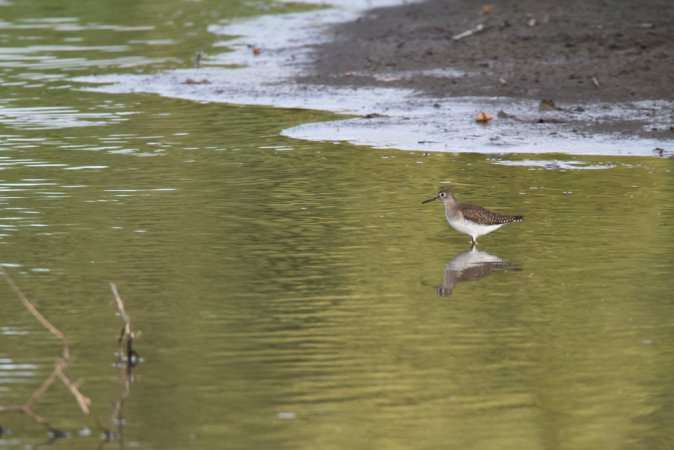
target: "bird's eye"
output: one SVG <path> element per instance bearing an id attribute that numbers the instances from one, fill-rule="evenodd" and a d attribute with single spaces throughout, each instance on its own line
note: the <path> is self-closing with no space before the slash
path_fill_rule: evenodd
<path id="1" fill-rule="evenodd" d="M 444 192 L 442 192 L 438 195 L 442 198 L 445 198 L 446 197 L 446 193 Z"/>

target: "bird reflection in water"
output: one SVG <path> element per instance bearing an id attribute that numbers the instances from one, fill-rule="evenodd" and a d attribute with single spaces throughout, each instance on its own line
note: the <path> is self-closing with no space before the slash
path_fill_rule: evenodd
<path id="1" fill-rule="evenodd" d="M 466 281 L 475 281 L 487 276 L 496 271 L 511 268 L 515 270 L 521 270 L 516 264 L 485 252 L 479 250 L 474 246 L 469 250 L 458 254 L 451 260 L 446 265 L 443 284 L 436 289 L 440 296 L 450 296 L 458 283 Z"/>

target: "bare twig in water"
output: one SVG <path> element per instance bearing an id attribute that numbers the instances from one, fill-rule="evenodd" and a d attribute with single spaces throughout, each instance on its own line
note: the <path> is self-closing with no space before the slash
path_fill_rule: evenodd
<path id="1" fill-rule="evenodd" d="M 5 280 L 24 306 L 39 323 L 53 335 L 62 342 L 62 358 L 58 359 L 54 368 L 41 385 L 24 404 L 16 405 L 0 406 L 0 413 L 7 412 L 20 413 L 26 415 L 40 425 L 50 430 L 54 436 L 64 436 L 63 432 L 49 424 L 46 420 L 33 411 L 34 405 L 41 399 L 56 380 L 60 379 L 72 394 L 83 413 L 88 415 L 90 411 L 91 400 L 81 393 L 77 385 L 73 383 L 65 372 L 70 362 L 70 348 L 67 336 L 50 322 L 24 294 L 6 270 L 0 266 L 0 274 L 4 275 Z"/>
<path id="2" fill-rule="evenodd" d="M 133 348 L 133 342 L 136 336 L 132 328 L 130 318 L 126 312 L 124 303 L 119 294 L 115 283 L 110 282 L 110 285 L 113 296 L 118 310 L 123 323 L 123 325 L 118 342 L 121 345 L 126 337 L 126 364 L 129 369 L 136 365 L 138 362 L 139 356 Z"/>
<path id="3" fill-rule="evenodd" d="M 117 439 L 123 440 L 123 429 L 125 424 L 124 415 L 124 403 L 130 391 L 130 384 L 134 381 L 132 370 L 140 361 L 140 357 L 137 352 L 133 349 L 133 344 L 135 337 L 130 318 L 126 311 L 124 303 L 119 293 L 115 284 L 111 282 L 110 285 L 115 303 L 123 323 L 122 329 L 118 340 L 119 348 L 119 354 L 122 359 L 119 365 L 120 369 L 120 393 L 118 398 L 113 405 L 112 414 L 112 419 L 118 428 L 118 433 L 113 433 L 109 430 L 104 430 L 104 434 L 108 440 Z"/>
<path id="4" fill-rule="evenodd" d="M 29 312 L 53 335 L 63 342 L 63 357 L 66 361 L 70 357 L 68 340 L 65 334 L 58 329 L 47 320 L 22 292 L 8 273 L 0 266 L 0 272 L 4 275 L 7 282 L 10 287 L 21 301 Z"/>
<path id="5" fill-rule="evenodd" d="M 24 306 L 39 323 L 62 343 L 62 357 L 58 358 L 54 368 L 41 384 L 23 404 L 9 405 L 0 405 L 0 413 L 16 413 L 28 416 L 36 423 L 49 430 L 53 438 L 63 437 L 67 434 L 50 424 L 47 420 L 35 413 L 34 407 L 56 381 L 60 380 L 75 399 L 84 414 L 90 414 L 91 400 L 79 391 L 79 384 L 72 381 L 66 372 L 71 359 L 69 341 L 66 335 L 49 321 L 27 297 L 20 289 L 6 270 L 0 266 L 0 275 L 4 275 L 5 280 Z M 103 427 L 96 418 L 96 421 L 104 432 L 104 441 L 118 440 L 123 441 L 124 416 L 123 418 L 124 403 L 130 391 L 130 385 L 133 381 L 132 368 L 140 362 L 140 357 L 133 347 L 133 343 L 136 336 L 132 327 L 130 318 L 126 311 L 124 303 L 120 296 L 115 283 L 110 283 L 112 293 L 123 324 L 118 340 L 120 360 L 120 392 L 118 398 L 113 405 L 112 415 L 113 421 L 118 426 L 118 432 L 113 432 Z"/>

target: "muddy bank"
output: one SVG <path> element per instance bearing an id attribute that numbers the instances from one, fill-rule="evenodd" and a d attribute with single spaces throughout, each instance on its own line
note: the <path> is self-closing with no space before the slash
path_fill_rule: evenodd
<path id="1" fill-rule="evenodd" d="M 647 99 L 674 99 L 674 8 L 670 0 L 618 1 L 596 1 L 509 0 L 493 4 L 491 14 L 481 16 L 482 6 L 470 0 L 431 0 L 423 3 L 376 9 L 354 22 L 338 25 L 332 29 L 334 40 L 317 48 L 311 75 L 306 79 L 322 83 L 355 85 L 389 83 L 417 89 L 434 96 L 507 96 L 569 100 L 597 100 L 614 102 Z M 449 68 L 465 72 L 456 76 L 418 76 L 397 80 L 376 74 Z M 484 30 L 458 40 L 452 38 L 480 24 Z"/>
<path id="2" fill-rule="evenodd" d="M 603 71 L 610 65 L 592 62 L 590 57 L 577 58 L 578 46 L 588 52 L 597 45 L 610 46 L 607 40 L 586 37 L 608 33 L 607 19 L 600 24 L 589 15 L 583 16 L 587 26 L 561 26 L 571 13 L 551 8 L 544 13 L 535 3 L 500 4 L 488 15 L 479 15 L 480 6 L 470 6 L 466 0 L 433 1 L 400 6 L 400 0 L 341 0 L 332 7 L 291 14 L 267 15 L 209 25 L 209 31 L 223 37 L 202 67 L 133 74 L 78 77 L 83 89 L 109 93 L 149 93 L 197 101 L 330 111 L 351 117 L 303 124 L 283 130 L 282 134 L 296 139 L 350 142 L 357 145 L 418 151 L 499 153 L 563 153 L 577 155 L 616 155 L 671 156 L 674 152 L 674 134 L 670 131 L 674 103 L 669 81 L 672 59 L 670 38 L 662 29 L 668 19 L 628 21 L 630 9 L 611 9 L 607 17 L 636 25 L 629 31 L 642 38 L 645 52 L 634 53 L 632 47 L 621 50 L 630 60 L 611 55 L 605 57 L 622 66 L 626 79 L 610 85 Z M 484 31 L 457 40 L 452 37 L 481 24 Z M 479 111 L 488 111 L 495 117 L 487 124 L 475 122 Z M 574 4 L 566 8 L 574 14 L 599 8 Z M 580 76 L 582 64 L 596 71 Z M 503 36 L 510 36 L 516 44 L 508 45 Z"/>
<path id="3" fill-rule="evenodd" d="M 438 98 L 464 96 L 504 96 L 537 100 L 552 99 L 558 104 L 570 107 L 575 103 L 598 102 L 624 102 L 659 99 L 674 101 L 674 8 L 669 0 L 647 0 L 640 2 L 625 0 L 588 2 L 575 0 L 560 2 L 548 0 L 509 0 L 494 3 L 490 11 L 481 4 L 468 0 L 430 0 L 422 3 L 374 9 L 355 21 L 334 26 L 331 30 L 332 41 L 316 46 L 313 55 L 314 61 L 301 81 L 306 83 L 345 86 L 397 86 L 415 89 L 422 94 Z M 650 136 L 671 137 L 670 129 L 647 131 Z M 456 39 L 461 33 L 482 28 L 478 32 Z"/>

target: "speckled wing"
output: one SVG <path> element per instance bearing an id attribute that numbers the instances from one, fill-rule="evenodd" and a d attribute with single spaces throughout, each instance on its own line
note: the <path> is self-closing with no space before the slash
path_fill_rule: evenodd
<path id="1" fill-rule="evenodd" d="M 491 211 L 477 205 L 465 203 L 458 205 L 458 211 L 460 211 L 464 218 L 473 222 L 483 225 L 497 225 L 521 221 L 524 217 L 520 215 L 506 215 Z"/>

